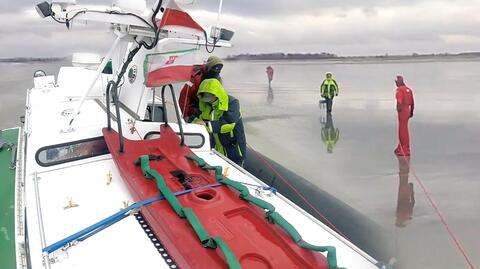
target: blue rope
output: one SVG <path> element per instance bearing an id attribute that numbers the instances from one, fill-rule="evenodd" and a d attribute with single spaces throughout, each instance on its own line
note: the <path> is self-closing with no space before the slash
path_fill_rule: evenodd
<path id="1" fill-rule="evenodd" d="M 80 242 L 85 240 L 90 237 L 114 224 L 128 216 L 130 211 L 134 210 L 157 201 L 164 200 L 166 199 L 160 195 L 160 196 L 151 198 L 146 200 L 135 203 L 128 207 L 98 222 L 80 231 L 54 243 L 44 248 L 43 252 L 49 253 L 49 254 L 65 246 L 67 246 L 76 241 Z M 196 190 L 208 188 L 213 187 L 218 187 L 223 185 L 219 183 L 216 183 L 192 189 L 180 191 L 173 194 L 176 196 L 180 196 L 191 192 Z"/>

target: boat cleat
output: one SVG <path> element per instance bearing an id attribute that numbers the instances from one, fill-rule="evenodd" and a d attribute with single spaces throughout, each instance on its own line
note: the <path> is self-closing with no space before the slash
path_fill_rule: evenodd
<path id="1" fill-rule="evenodd" d="M 65 210 L 72 208 L 80 206 L 79 205 L 72 202 L 72 197 L 68 197 L 68 201 L 67 205 L 64 207 L 64 211 Z"/>
<path id="2" fill-rule="evenodd" d="M 255 196 L 262 198 L 265 197 L 272 197 L 274 193 L 274 190 L 272 188 L 268 187 L 258 186 L 255 190 Z"/>
<path id="3" fill-rule="evenodd" d="M 229 175 L 229 168 L 231 167 L 228 166 L 224 168 L 223 176 L 226 177 L 230 176 Z"/>
<path id="4" fill-rule="evenodd" d="M 62 129 L 58 132 L 61 134 L 65 134 L 75 132 L 75 129 L 69 125 L 66 129 Z"/>
<path id="5" fill-rule="evenodd" d="M 77 240 L 75 240 L 66 244 L 61 248 L 62 252 L 60 253 L 66 254 L 67 257 L 68 255 L 68 249 L 70 249 L 70 248 L 75 246 L 79 244 L 79 241 Z M 57 255 L 55 255 L 55 257 L 57 261 L 59 260 L 59 256 Z M 56 253 L 58 253 L 57 251 Z"/>
<path id="6" fill-rule="evenodd" d="M 141 211 L 141 207 L 133 209 L 128 212 L 128 215 L 133 216 Z M 123 210 L 127 208 L 132 205 L 130 202 L 131 201 L 123 201 L 123 208 L 120 209 Z"/>
<path id="7" fill-rule="evenodd" d="M 135 208 L 137 209 L 132 209 L 129 213 L 130 216 L 133 216 L 139 213 L 140 213 L 141 209 L 142 208 Z"/>
<path id="8" fill-rule="evenodd" d="M 56 256 L 54 257 L 50 257 L 48 258 L 48 262 L 50 265 L 59 262 L 59 258 Z M 45 266 L 45 260 L 43 260 L 42 263 L 45 268 L 46 264 Z"/>
<path id="9" fill-rule="evenodd" d="M 106 185 L 110 185 L 112 181 L 113 178 L 112 173 L 110 170 L 107 174 L 107 181 Z"/>

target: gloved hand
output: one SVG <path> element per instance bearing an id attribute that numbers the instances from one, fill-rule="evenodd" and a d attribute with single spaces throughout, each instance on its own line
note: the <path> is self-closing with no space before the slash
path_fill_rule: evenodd
<path id="1" fill-rule="evenodd" d="M 192 123 L 201 125 L 206 126 L 206 124 L 202 119 L 196 118 L 194 119 L 193 119 Z"/>

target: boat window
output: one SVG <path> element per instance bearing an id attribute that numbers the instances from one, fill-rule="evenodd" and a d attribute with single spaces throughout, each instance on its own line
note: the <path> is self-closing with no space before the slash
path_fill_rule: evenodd
<path id="1" fill-rule="evenodd" d="M 113 74 L 112 60 L 111 60 L 109 61 L 108 61 L 105 67 L 102 72 L 104 74 Z"/>
<path id="2" fill-rule="evenodd" d="M 155 105 L 152 109 L 152 104 L 148 104 L 147 108 L 146 109 L 145 120 L 143 121 L 154 122 L 163 122 L 165 121 L 164 116 L 164 110 L 162 106 L 163 105 Z"/>
<path id="3" fill-rule="evenodd" d="M 205 141 L 205 139 L 203 135 L 199 133 L 184 133 L 185 141 L 185 145 L 186 145 L 191 148 L 200 148 L 204 145 Z M 150 132 L 145 135 L 144 139 L 147 140 L 160 138 L 160 132 L 154 131 L 156 132 Z M 176 133 L 179 137 L 180 139 L 180 133 Z"/>
<path id="4" fill-rule="evenodd" d="M 92 138 L 65 143 L 53 145 L 48 146 L 40 148 L 36 153 L 35 157 L 38 164 L 45 167 L 64 163 L 88 158 L 106 154 L 110 153 L 103 137 L 96 137 Z"/>

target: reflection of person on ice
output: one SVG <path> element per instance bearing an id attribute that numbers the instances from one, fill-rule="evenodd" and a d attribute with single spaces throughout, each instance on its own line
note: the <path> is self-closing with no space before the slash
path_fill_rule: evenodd
<path id="1" fill-rule="evenodd" d="M 412 219 L 414 205 L 415 203 L 413 183 L 409 182 L 410 157 L 406 156 L 397 156 L 398 161 L 399 165 L 399 183 L 397 205 L 395 226 L 400 227 L 404 227 L 407 225 L 408 221 Z"/>
<path id="2" fill-rule="evenodd" d="M 333 101 L 333 97 L 338 96 L 339 91 L 339 87 L 336 81 L 332 78 L 332 73 L 327 71 L 326 76 L 320 87 L 320 91 L 321 97 L 325 99 L 324 101 L 320 101 L 320 104 L 326 103 L 327 108 L 327 112 L 330 113 L 332 112 Z"/>
<path id="3" fill-rule="evenodd" d="M 273 81 L 273 75 L 274 71 L 272 67 L 269 65 L 266 69 L 266 71 L 268 79 L 269 87 L 271 84 L 272 79 Z"/>
<path id="4" fill-rule="evenodd" d="M 414 105 L 414 99 L 412 90 L 405 85 L 404 80 L 402 76 L 398 75 L 395 81 L 397 87 L 395 96 L 397 104 L 396 106 L 398 114 L 398 129 L 399 143 L 397 147 L 394 152 L 398 156 L 410 156 L 410 147 L 408 123 L 409 119 L 413 117 Z"/>
<path id="5" fill-rule="evenodd" d="M 333 150 L 339 139 L 340 132 L 339 129 L 334 127 L 333 119 L 331 113 L 327 113 L 326 118 L 326 122 L 321 121 L 322 128 L 321 131 L 321 136 L 322 140 L 326 146 L 327 148 L 327 152 L 329 153 L 333 153 Z"/>

